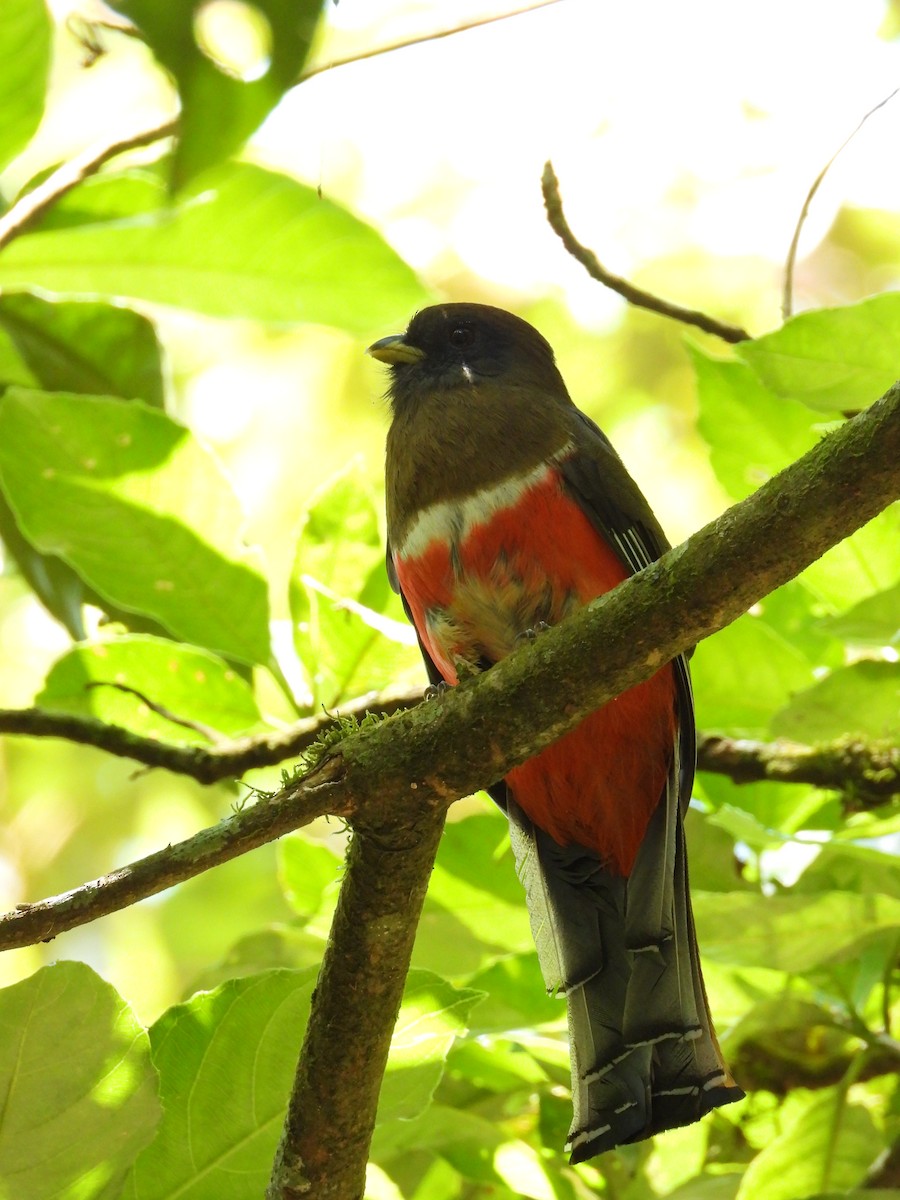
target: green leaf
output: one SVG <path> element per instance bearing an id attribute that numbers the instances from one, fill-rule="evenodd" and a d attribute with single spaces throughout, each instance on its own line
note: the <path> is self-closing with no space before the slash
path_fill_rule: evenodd
<path id="1" fill-rule="evenodd" d="M 900 342 L 900 293 L 889 292 L 846 307 L 806 312 L 788 320 L 783 327 L 765 336 L 735 346 L 736 352 L 753 370 L 764 385 L 782 397 L 792 397 L 819 411 L 831 413 L 864 408 L 879 398 L 897 378 L 897 346 Z"/>
<path id="2" fill-rule="evenodd" d="M 879 741 L 896 741 L 900 735 L 900 664 L 893 662 L 862 660 L 850 666 L 833 671 L 820 681 L 796 695 L 772 717 L 771 730 L 777 735 L 810 744 L 856 735 Z"/>
<path id="3" fill-rule="evenodd" d="M 337 889 L 343 867 L 343 859 L 327 847 L 310 840 L 300 833 L 281 838 L 278 845 L 279 879 L 286 898 L 296 912 L 306 920 L 318 913 L 328 898 L 325 906 L 330 914 L 336 901 Z"/>
<path id="4" fill-rule="evenodd" d="M 244 39 L 255 31 L 260 34 L 263 72 L 248 81 L 238 77 L 227 62 L 219 63 L 197 42 L 204 29 L 198 26 L 198 0 L 117 0 L 115 7 L 136 23 L 159 61 L 173 75 L 181 100 L 178 141 L 173 162 L 173 184 L 178 188 L 201 171 L 225 159 L 238 150 L 299 77 L 322 7 L 322 0 L 248 0 L 247 7 L 256 20 L 235 31 Z"/>
<path id="5" fill-rule="evenodd" d="M 177 637 L 244 661 L 265 663 L 270 657 L 266 584 L 240 542 L 241 517 L 234 494 L 213 458 L 180 424 L 141 403 L 57 393 L 32 393 L 13 387 L 0 400 L 0 484 L 25 538 L 39 551 L 63 558 L 103 597 L 119 607 L 152 617 Z"/>
<path id="6" fill-rule="evenodd" d="M 830 609 L 812 590 L 804 576 L 800 576 L 765 597 L 752 609 L 793 648 L 802 652 L 811 665 L 818 668 L 824 666 L 837 667 L 845 661 L 843 644 L 826 630 L 824 618 Z"/>
<path id="7" fill-rule="evenodd" d="M 565 1006 L 562 997 L 548 995 L 536 954 L 532 951 L 506 957 L 471 976 L 468 981 L 470 985 L 485 994 L 485 998 L 473 1014 L 472 1033 L 477 1036 L 534 1028 L 539 1026 L 558 1023 L 565 1020 Z"/>
<path id="8" fill-rule="evenodd" d="M 0 288 L 41 288 L 52 293 L 133 298 L 190 309 L 214 316 L 287 323 L 303 321 L 330 324 L 359 334 L 401 320 L 428 299 L 412 272 L 376 232 L 349 212 L 286 176 L 246 163 L 231 163 L 207 172 L 174 208 L 23 235 L 6 247 L 0 261 Z M 119 203 L 116 176 L 109 183 Z"/>
<path id="9" fill-rule="evenodd" d="M 882 512 L 851 536 L 834 547 L 804 571 L 798 579 L 834 611 L 843 609 L 865 597 L 896 583 L 897 569 L 897 547 L 900 542 L 900 505 L 895 504 Z"/>
<path id="10" fill-rule="evenodd" d="M 792 889 L 795 894 L 819 892 L 831 890 L 850 891 L 860 894 L 882 893 L 900 899 L 900 866 L 895 853 L 886 853 L 871 846 L 833 838 L 822 846 L 817 856 L 800 876 Z"/>
<path id="11" fill-rule="evenodd" d="M 823 620 L 822 625 L 825 630 L 835 636 L 857 644 L 884 646 L 900 643 L 900 583 L 859 601 L 844 613 Z"/>
<path id="12" fill-rule="evenodd" d="M 696 1177 L 670 1193 L 666 1200 L 734 1200 L 743 1176 L 735 1172 L 722 1175 L 704 1175 Z"/>
<path id="13" fill-rule="evenodd" d="M 156 1074 L 151 1063 L 148 1035 L 116 991 L 83 963 L 63 962 L 42 969 L 22 983 L 0 990 L 0 1093 L 4 1098 L 0 1129 L 0 1194 L 13 1200 L 91 1200 L 117 1194 L 125 1173 L 140 1149 L 148 1143 L 160 1118 Z"/>
<path id="14" fill-rule="evenodd" d="M 324 939 L 292 924 L 272 924 L 241 937 L 230 947 L 219 961 L 201 971 L 188 990 L 192 992 L 209 991 L 231 980 L 278 968 L 304 969 L 311 968 L 319 970 L 325 947 Z"/>
<path id="15" fill-rule="evenodd" d="M 330 708 L 346 696 L 363 694 L 395 676 L 402 665 L 416 659 L 415 636 L 391 590 L 384 564 L 384 544 L 374 497 L 357 472 L 350 470 L 315 494 L 301 522 L 289 591 L 295 650 L 306 669 L 314 704 Z"/>
<path id="16" fill-rule="evenodd" d="M 810 1069 L 820 1069 L 830 1059 L 846 1053 L 852 1041 L 852 1036 L 836 1028 L 834 1014 L 820 1005 L 785 994 L 760 1000 L 724 1035 L 725 1054 L 733 1058 L 745 1043 L 760 1043 L 794 1064 L 803 1064 Z"/>
<path id="17" fill-rule="evenodd" d="M 164 395 L 161 354 L 154 327 L 145 317 L 127 309 L 99 303 L 51 303 L 27 293 L 0 296 L 0 325 L 9 353 L 0 353 L 0 387 L 18 383 L 45 388 L 143 398 L 152 405 L 162 407 Z M 57 556 L 40 554 L 22 535 L 6 500 L 0 495 L 0 537 L 20 571 L 49 612 L 77 639 L 84 638 L 82 607 L 86 602 L 101 605 L 99 597 L 85 587 L 75 572 Z"/>
<path id="18" fill-rule="evenodd" d="M 86 588 L 76 573 L 57 556 L 40 554 L 21 534 L 15 516 L 4 495 L 0 491 L 0 539 L 7 554 L 43 605 L 67 630 L 74 639 L 86 637 L 82 608 L 86 598 Z"/>
<path id="19" fill-rule="evenodd" d="M 419 926 L 413 956 L 414 965 L 439 972 L 445 976 L 469 974 L 501 956 L 533 948 L 523 889 L 516 876 L 508 839 L 508 826 L 504 817 L 490 812 L 447 823 Z"/>
<path id="20" fill-rule="evenodd" d="M 761 616 L 745 615 L 696 648 L 692 661 L 692 672 L 697 703 L 697 721 L 701 728 L 740 736 L 763 737 L 767 733 L 772 712 L 786 704 L 793 693 L 808 686 L 814 680 L 810 662 L 793 644 L 774 630 Z M 752 678 L 752 688 L 746 684 Z"/>
<path id="21" fill-rule="evenodd" d="M 531 1093 L 536 1087 L 545 1085 L 549 1079 L 548 1073 L 518 1039 L 481 1038 L 477 1041 L 470 1038 L 455 1045 L 448 1057 L 448 1073 L 454 1077 L 464 1079 L 477 1089 L 492 1091 L 500 1094 L 525 1090 Z"/>
<path id="22" fill-rule="evenodd" d="M 433 972 L 411 970 L 407 979 L 400 1011 L 392 1038 L 388 1066 L 380 1093 L 377 1122 L 414 1119 L 426 1109 L 443 1074 L 446 1058 L 456 1038 L 466 1034 L 470 1010 L 482 999 L 484 993 L 470 988 L 457 989 Z"/>
<path id="23" fill-rule="evenodd" d="M 278 970 L 231 981 L 211 992 L 201 993 L 165 1013 L 150 1031 L 154 1062 L 158 1069 L 164 1114 L 156 1139 L 140 1154 L 123 1192 L 123 1200 L 167 1200 L 176 1195 L 185 1200 L 262 1197 L 280 1133 L 316 977 L 316 970 L 298 971 Z"/>
<path id="24" fill-rule="evenodd" d="M 752 967 L 756 966 L 793 973 L 804 972 L 814 967 L 846 957 L 883 930 L 900 930 L 900 900 L 886 895 L 865 895 L 836 891 L 807 895 L 762 896 L 748 893 L 695 893 L 692 899 L 702 954 L 719 963 Z"/>
<path id="25" fill-rule="evenodd" d="M 439 1104 L 432 1104 L 418 1117 L 409 1121 L 390 1122 L 376 1127 L 372 1143 L 371 1157 L 382 1164 L 399 1155 L 404 1155 L 418 1149 L 445 1151 L 448 1147 L 462 1143 L 494 1149 L 505 1139 L 494 1123 L 464 1109 L 457 1109 Z"/>
<path id="26" fill-rule="evenodd" d="M 236 736 L 263 728 L 262 716 L 248 685 L 224 662 L 208 651 L 145 635 L 129 635 L 81 644 L 67 653 L 53 665 L 34 703 L 46 709 L 79 713 L 168 742 L 208 743 L 209 738 L 200 731 L 182 726 L 149 709 L 142 699 L 112 686 L 88 686 L 98 684 L 121 684 L 133 689 L 181 719 L 191 721 L 228 736 Z"/>
<path id="27" fill-rule="evenodd" d="M 724 775 L 701 773 L 698 777 L 698 791 L 714 806 L 715 814 L 710 817 L 720 828 L 728 831 L 734 839 L 746 842 L 758 850 L 776 848 L 778 844 L 798 831 L 811 828 L 833 829 L 840 816 L 827 794 L 811 787 L 804 788 L 795 784 L 778 784 L 768 781 L 738 785 Z"/>
<path id="28" fill-rule="evenodd" d="M 760 383 L 746 364 L 712 358 L 696 347 L 689 347 L 697 378 L 699 410 L 697 427 L 710 448 L 711 463 L 719 481 L 734 499 L 742 499 L 807 451 L 820 439 L 817 424 L 821 419 L 799 402 L 777 396 Z"/>
<path id="29" fill-rule="evenodd" d="M 846 1102 L 846 1095 L 839 1087 L 813 1096 L 794 1121 L 760 1151 L 748 1167 L 737 1195 L 737 1200 L 803 1200 L 829 1188 L 848 1189 L 863 1182 L 868 1168 L 883 1147 L 883 1142 L 866 1108 Z"/>
<path id="30" fill-rule="evenodd" d="M 152 163 L 138 167 L 131 167 L 118 172 L 93 175 L 59 198 L 51 207 L 36 218 L 29 232 L 45 232 L 75 228 L 84 225 L 102 224 L 156 213 L 159 220 L 161 210 L 167 209 L 170 204 L 164 173 L 158 165 Z M 34 186 L 43 179 L 39 176 L 27 186 Z"/>
<path id="31" fill-rule="evenodd" d="M 45 94 L 51 61 L 52 24 L 44 0 L 4 0 L 3 18 L 0 22 L 0 169 L 6 166 L 26 145 L 39 126 L 44 110 Z"/>
<path id="32" fill-rule="evenodd" d="M 8 334 L 33 375 L 33 381 L 44 389 L 141 399 L 153 406 L 162 407 L 165 400 L 160 347 L 154 327 L 148 319 L 127 308 L 96 302 L 49 302 L 28 293 L 0 295 L 0 325 Z"/>

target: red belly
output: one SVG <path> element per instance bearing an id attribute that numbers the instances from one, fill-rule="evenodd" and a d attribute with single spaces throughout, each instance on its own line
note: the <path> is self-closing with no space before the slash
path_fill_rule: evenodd
<path id="1" fill-rule="evenodd" d="M 515 506 L 496 512 L 463 536 L 452 555 L 450 543 L 434 539 L 418 558 L 394 557 L 398 578 L 424 646 L 447 682 L 457 683 L 459 661 L 495 661 L 510 651 L 517 635 L 543 620 L 550 624 L 624 580 L 629 573 L 608 543 L 598 534 L 576 503 L 563 491 L 557 473 L 549 472 L 546 478 L 519 498 Z M 628 875 L 649 820 L 665 787 L 676 734 L 674 681 L 671 666 L 666 666 L 647 682 L 629 690 L 590 715 L 577 728 L 507 775 L 506 782 L 529 817 L 561 844 L 578 844 L 597 851 L 612 870 Z"/>

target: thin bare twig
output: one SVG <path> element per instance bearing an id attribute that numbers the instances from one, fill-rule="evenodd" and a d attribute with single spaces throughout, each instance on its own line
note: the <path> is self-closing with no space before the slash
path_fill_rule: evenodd
<path id="1" fill-rule="evenodd" d="M 439 40 L 558 4 L 563 0 L 539 0 L 535 3 L 499 13 L 472 19 L 454 26 L 404 38 L 367 50 L 346 55 L 329 61 L 304 68 L 299 75 L 294 86 L 327 72 L 411 47 Z M 100 28 L 140 39 L 142 35 L 139 27 L 114 15 L 91 21 L 80 21 L 78 29 L 73 31 L 81 41 L 85 38 L 84 27 L 89 31 Z M 93 40 L 88 47 L 92 53 L 96 54 L 97 48 Z"/>
<path id="2" fill-rule="evenodd" d="M 0 919 L 0 949 L 32 944 L 123 907 L 329 812 L 352 819 L 356 828 L 402 828 L 412 820 L 413 802 L 435 808 L 490 784 L 576 726 L 590 712 L 653 674 L 660 665 L 730 623 L 900 496 L 900 382 L 877 403 L 826 436 L 803 457 L 661 559 L 470 682 L 448 691 L 438 703 L 420 706 L 384 724 L 344 739 L 308 776 L 218 826 L 69 894 L 19 908 Z"/>
<path id="3" fill-rule="evenodd" d="M 90 147 L 56 169 L 40 184 L 20 198 L 0 219 L 0 250 L 22 233 L 72 189 L 99 170 L 106 162 L 120 154 L 152 143 L 174 134 L 177 129 L 177 119 L 170 119 L 156 126 L 112 143 Z"/>
<path id="4" fill-rule="evenodd" d="M 640 289 L 629 281 L 612 273 L 601 264 L 594 252 L 582 245 L 574 236 L 564 214 L 558 180 L 551 162 L 545 164 L 542 180 L 542 190 L 549 224 L 562 241 L 567 251 L 599 282 L 619 294 L 631 304 L 701 329 L 732 344 L 749 339 L 751 335 L 742 328 L 717 319 L 697 310 L 689 309 Z"/>
<path id="5" fill-rule="evenodd" d="M 422 44 L 452 36 L 508 19 L 524 15 L 562 2 L 562 0 L 538 0 L 538 2 L 515 9 L 470 20 L 448 29 L 437 30 L 403 39 L 369 50 L 352 54 L 304 69 L 298 79 L 300 83 L 332 70 Z"/>
<path id="6" fill-rule="evenodd" d="M 808 191 L 796 224 L 786 260 L 782 304 L 782 318 L 786 321 L 792 314 L 794 273 L 801 232 L 809 212 L 812 201 L 828 172 L 840 154 L 856 136 L 870 117 L 888 103 L 900 91 L 898 87 L 865 114 L 854 129 L 833 154 L 819 173 Z"/>

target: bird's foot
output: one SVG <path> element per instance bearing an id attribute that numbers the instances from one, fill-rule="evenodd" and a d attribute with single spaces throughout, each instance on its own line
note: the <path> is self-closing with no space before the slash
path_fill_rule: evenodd
<path id="1" fill-rule="evenodd" d="M 523 631 L 516 636 L 516 642 L 528 641 L 529 642 L 534 641 L 541 634 L 545 632 L 550 628 L 549 624 L 543 621 L 539 621 L 533 626 Z"/>
<path id="2" fill-rule="evenodd" d="M 441 697 L 448 691 L 451 686 L 446 680 L 441 680 L 436 684 L 431 684 L 426 687 L 423 693 L 423 699 L 426 701 L 432 701 Z"/>

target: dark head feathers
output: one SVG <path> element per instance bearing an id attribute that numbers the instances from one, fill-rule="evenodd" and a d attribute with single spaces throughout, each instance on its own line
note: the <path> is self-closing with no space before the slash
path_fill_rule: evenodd
<path id="1" fill-rule="evenodd" d="M 526 386 L 531 390 L 546 391 L 558 398 L 568 398 L 564 384 L 556 366 L 552 348 L 543 336 L 526 321 L 502 309 L 474 303 L 451 303 L 427 308 L 416 313 L 403 335 L 382 339 L 369 349 L 370 354 L 391 366 L 390 398 L 395 409 L 416 398 L 423 389 L 432 392 L 447 389 L 463 388 L 498 379 L 507 387 Z"/>

